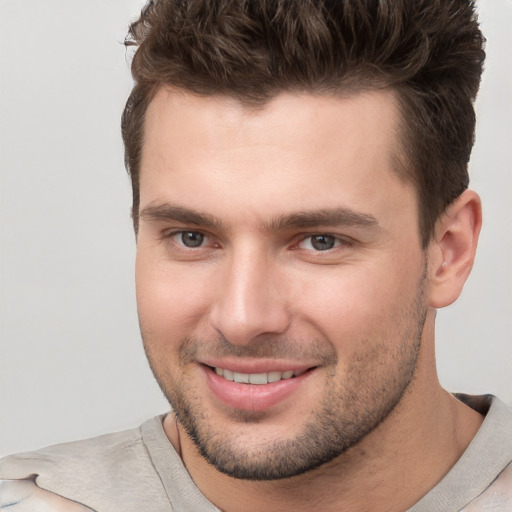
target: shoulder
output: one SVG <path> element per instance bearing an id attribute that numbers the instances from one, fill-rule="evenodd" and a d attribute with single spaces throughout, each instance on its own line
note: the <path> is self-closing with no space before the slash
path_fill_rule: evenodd
<path id="1" fill-rule="evenodd" d="M 460 459 L 441 481 L 414 506 L 408 512 L 429 512 L 433 510 L 458 510 L 466 512 L 480 512 L 486 510 L 501 512 L 512 510 L 512 407 L 492 395 L 472 396 L 457 394 L 456 397 L 485 416 L 480 429 Z"/>
<path id="2" fill-rule="evenodd" d="M 151 496 L 155 503 L 146 510 L 161 510 L 157 503 L 167 504 L 165 511 L 168 510 L 168 501 L 143 438 L 143 429 L 144 425 L 161 423 L 161 418 L 157 417 L 147 422 L 141 427 L 88 439 L 55 445 L 35 451 L 7 456 L 0 461 L 0 479 L 32 479 L 41 488 L 88 506 L 96 510 L 111 510 L 112 504 L 116 503 L 117 511 L 124 502 L 124 511 L 145 510 L 149 503 L 145 503 L 147 496 Z M 144 495 L 140 493 L 140 489 L 145 489 Z"/>
<path id="3" fill-rule="evenodd" d="M 107 465 L 123 463 L 133 454 L 142 450 L 142 441 L 139 427 L 125 431 L 102 435 L 94 438 L 54 445 L 34 451 L 11 455 L 0 460 L 0 478 L 24 478 L 32 474 L 50 471 L 61 473 L 76 470 L 85 470 L 89 464 L 94 464 L 97 470 Z"/>
<path id="4" fill-rule="evenodd" d="M 495 397 L 491 397 L 491 404 L 482 428 L 475 438 L 474 444 L 480 447 L 480 455 L 478 465 L 474 463 L 474 473 L 482 474 L 488 471 L 488 484 L 477 497 L 462 510 L 466 512 L 478 512 L 486 510 L 492 510 L 496 512 L 506 512 L 512 510 L 512 407 L 503 402 Z"/>
<path id="5" fill-rule="evenodd" d="M 470 503 L 467 507 L 463 508 L 461 512 L 482 512 L 487 510 L 491 510 L 495 512 L 509 512 L 512 508 L 512 461 L 497 477 L 482 494 Z"/>

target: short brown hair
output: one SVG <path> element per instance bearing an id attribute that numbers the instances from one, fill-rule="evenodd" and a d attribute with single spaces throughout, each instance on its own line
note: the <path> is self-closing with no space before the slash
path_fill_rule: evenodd
<path id="1" fill-rule="evenodd" d="M 484 39 L 478 26 L 474 2 L 469 0 L 151 0 L 145 6 L 139 19 L 131 24 L 125 45 L 138 47 L 132 62 L 132 73 L 135 83 L 122 116 L 122 130 L 125 147 L 125 163 L 132 180 L 134 225 L 138 227 L 140 161 L 144 137 L 145 112 L 156 91 L 162 86 L 170 85 L 201 95 L 230 95 L 247 104 L 262 105 L 280 92 L 287 91 L 336 94 L 348 90 L 391 88 L 396 91 L 402 119 L 400 134 L 402 158 L 398 171 L 415 184 L 419 199 L 419 225 L 423 246 L 427 246 L 434 230 L 436 221 L 450 203 L 466 189 L 469 181 L 467 167 L 474 140 L 475 117 L 473 103 L 478 90 L 484 59 Z"/>

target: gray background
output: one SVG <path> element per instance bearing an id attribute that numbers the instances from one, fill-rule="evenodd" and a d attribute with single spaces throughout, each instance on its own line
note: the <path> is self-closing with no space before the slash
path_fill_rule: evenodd
<path id="1" fill-rule="evenodd" d="M 0 433 L 0 455 L 133 426 L 152 415 L 165 411 L 167 406 L 148 369 L 139 338 L 133 285 L 134 239 L 129 217 L 130 189 L 123 167 L 119 119 L 131 82 L 123 41 L 128 22 L 136 16 L 143 2 L 137 0 L 0 0 Z M 477 107 L 479 121 L 476 144 L 471 164 L 472 187 L 481 194 L 484 205 L 484 227 L 474 271 L 459 302 L 438 313 L 437 345 L 440 377 L 447 389 L 475 393 L 492 392 L 512 403 L 512 199 L 512 61 L 512 2 L 508 0 L 480 0 L 481 23 L 488 40 L 487 68 Z"/>

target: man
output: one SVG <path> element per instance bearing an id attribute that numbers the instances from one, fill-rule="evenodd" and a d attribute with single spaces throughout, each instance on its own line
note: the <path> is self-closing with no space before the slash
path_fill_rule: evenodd
<path id="1" fill-rule="evenodd" d="M 474 133 L 474 102 L 485 54 L 472 3 L 464 1 L 296 2 L 161 1 L 150 3 L 131 29 L 129 43 L 139 46 L 131 68 L 136 82 L 123 116 L 123 134 L 133 189 L 133 217 L 137 238 L 136 282 L 140 326 L 149 363 L 174 412 L 147 422 L 138 429 L 6 458 L 0 465 L 3 508 L 10 510 L 191 511 L 372 510 L 510 510 L 512 503 L 512 411 L 495 397 L 453 396 L 441 388 L 436 375 L 434 351 L 435 310 L 455 302 L 471 269 L 481 224 L 480 199 L 468 187 L 467 167 Z"/>

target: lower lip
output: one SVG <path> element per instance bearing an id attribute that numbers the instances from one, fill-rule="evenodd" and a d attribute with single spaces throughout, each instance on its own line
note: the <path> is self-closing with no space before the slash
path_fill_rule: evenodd
<path id="1" fill-rule="evenodd" d="M 233 381 L 229 381 L 218 375 L 209 367 L 203 367 L 209 388 L 220 401 L 229 407 L 246 411 L 263 411 L 272 407 L 283 401 L 298 390 L 298 389 L 310 375 L 312 370 L 307 371 L 300 376 L 262 385 L 238 383 Z"/>

